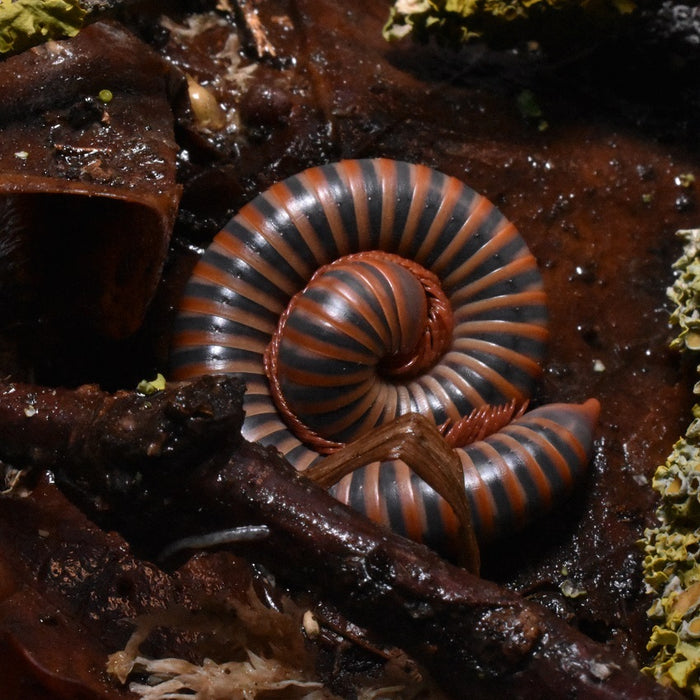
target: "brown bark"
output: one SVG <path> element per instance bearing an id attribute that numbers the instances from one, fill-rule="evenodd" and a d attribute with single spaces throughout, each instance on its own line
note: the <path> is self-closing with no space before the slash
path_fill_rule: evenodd
<path id="1" fill-rule="evenodd" d="M 677 694 L 654 683 L 628 664 L 536 604 L 450 564 L 426 548 L 384 530 L 346 508 L 291 467 L 273 451 L 241 440 L 231 452 L 231 438 L 222 438 L 223 454 L 215 454 L 200 442 L 210 415 L 215 429 L 229 423 L 225 415 L 240 416 L 240 384 L 228 378 L 206 378 L 188 387 L 173 387 L 151 397 L 123 394 L 115 398 L 100 395 L 95 388 L 76 392 L 40 393 L 39 412 L 29 416 L 24 409 L 35 388 L 14 385 L 0 416 L 0 424 L 5 426 L 0 443 L 15 465 L 37 461 L 27 443 L 27 425 L 33 442 L 42 443 L 41 430 L 48 429 L 57 480 L 91 513 L 128 533 L 152 551 L 178 537 L 241 525 L 266 524 L 270 530 L 269 537 L 238 549 L 252 561 L 262 563 L 280 580 L 298 592 L 308 591 L 336 606 L 347 617 L 366 627 L 380 642 L 401 647 L 427 667 L 442 686 L 456 697 L 495 697 L 506 692 L 510 697 L 671 698 Z M 152 450 L 154 433 L 162 445 L 173 445 L 173 449 Z M 96 414 L 110 417 L 105 423 L 94 419 L 96 404 L 103 408 Z M 173 425 L 173 439 L 163 439 L 168 425 Z M 34 419 L 43 412 L 48 416 L 41 424 Z M 199 461 L 192 448 L 204 450 Z"/>
<path id="2" fill-rule="evenodd" d="M 161 276 L 181 192 L 176 176 L 173 104 L 183 97 L 184 78 L 146 45 L 119 24 L 102 22 L 87 27 L 72 40 L 48 43 L 0 62 L 0 210 L 6 206 L 25 258 L 23 275 L 30 277 L 24 290 L 32 299 L 12 298 L 14 305 L 26 304 L 23 313 L 31 318 L 33 313 L 57 326 L 63 323 L 76 330 L 86 327 L 110 338 L 125 338 L 140 326 Z"/>

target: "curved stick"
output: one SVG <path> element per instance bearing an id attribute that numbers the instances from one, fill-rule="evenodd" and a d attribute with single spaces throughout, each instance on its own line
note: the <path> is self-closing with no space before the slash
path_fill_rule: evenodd
<path id="1" fill-rule="evenodd" d="M 470 505 L 463 487 L 462 467 L 457 453 L 449 447 L 437 427 L 422 415 L 410 413 L 374 431 L 367 437 L 346 445 L 329 457 L 318 462 L 305 471 L 305 475 L 318 485 L 327 488 L 334 486 L 341 478 L 372 462 L 401 459 L 409 465 L 411 469 L 437 492 L 443 494 L 459 523 L 459 532 L 457 552 L 458 559 L 470 572 L 478 574 L 480 569 L 480 555 Z"/>

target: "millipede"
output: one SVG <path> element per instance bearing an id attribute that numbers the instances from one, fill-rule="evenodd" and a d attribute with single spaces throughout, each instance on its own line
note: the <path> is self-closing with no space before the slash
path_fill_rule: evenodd
<path id="1" fill-rule="evenodd" d="M 239 374 L 246 382 L 244 438 L 276 447 L 298 470 L 305 470 L 341 446 L 402 415 L 419 412 L 441 427 L 453 425 L 486 406 L 526 405 L 540 378 L 549 337 L 546 296 L 537 263 L 517 229 L 490 201 L 457 179 L 421 165 L 380 158 L 344 161 L 310 168 L 278 183 L 253 199 L 215 236 L 187 283 L 177 316 L 171 357 L 173 377 L 183 379 L 209 373 Z M 476 442 L 457 446 L 477 536 L 483 541 L 514 530 L 562 500 L 589 463 L 599 406 L 592 398 L 583 404 L 550 404 L 529 411 Z M 368 465 L 343 478 L 330 490 L 340 500 L 412 538 L 434 546 L 453 537 L 457 526 L 449 506 L 400 459 Z"/>

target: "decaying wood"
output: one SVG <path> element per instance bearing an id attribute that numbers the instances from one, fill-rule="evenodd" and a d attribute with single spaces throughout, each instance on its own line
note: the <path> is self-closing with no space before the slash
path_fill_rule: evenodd
<path id="1" fill-rule="evenodd" d="M 234 422 L 240 417 L 240 382 L 226 378 L 206 378 L 189 386 L 173 387 L 151 397 L 122 394 L 124 414 L 119 417 L 119 399 L 98 394 L 96 388 L 74 392 L 39 392 L 33 387 L 15 385 L 4 387 L 0 423 L 0 456 L 19 467 L 53 460 L 57 479 L 91 516 L 108 517 L 109 525 L 138 536 L 149 530 L 144 547 L 160 547 L 176 537 L 242 525 L 265 524 L 271 535 L 241 550 L 250 560 L 265 565 L 280 580 L 297 592 L 308 591 L 323 599 L 385 643 L 402 648 L 430 670 L 444 689 L 458 697 L 493 697 L 505 693 L 510 697 L 673 698 L 676 692 L 658 685 L 540 606 L 445 561 L 425 547 L 388 532 L 346 508 L 296 470 L 272 450 L 235 438 L 220 438 L 220 450 L 202 447 L 209 415 L 216 435 L 226 423 L 226 396 Z M 163 429 L 173 424 L 177 439 L 165 439 Z M 31 444 L 51 445 L 50 452 L 34 453 Z M 205 451 L 196 460 L 194 446 Z M 84 395 L 88 396 L 87 406 L 80 406 Z M 127 457 L 119 461 L 121 447 Z"/>
<path id="2" fill-rule="evenodd" d="M 259 59 L 273 59 L 277 57 L 277 52 L 274 46 L 269 39 L 259 16 L 254 0 L 233 0 L 234 9 L 231 9 L 228 1 L 219 3 L 230 10 L 236 17 L 246 36 L 247 41 L 253 49 L 256 57 Z"/>
<path id="3" fill-rule="evenodd" d="M 0 62 L 0 202 L 8 202 L 22 234 L 22 247 L 31 269 L 31 299 L 13 299 L 14 305 L 29 305 L 21 317 L 49 319 L 52 326 L 81 329 L 87 325 L 110 339 L 126 338 L 140 327 L 162 274 L 182 189 L 177 182 L 173 106 L 184 100 L 184 78 L 140 39 L 115 22 L 99 22 L 84 29 L 73 40 L 50 42 Z"/>
<path id="4" fill-rule="evenodd" d="M 94 385 L 85 385 L 75 390 L 14 383 L 0 386 L 0 436 L 2 460 L 16 466 L 57 467 L 69 463 L 73 480 L 82 473 L 85 465 L 118 465 L 127 470 L 166 468 L 167 463 L 181 468 L 191 460 L 202 458 L 238 441 L 243 417 L 242 402 L 244 388 L 241 380 L 206 377 L 196 382 L 170 385 L 169 390 L 148 395 L 134 391 L 104 392 Z"/>

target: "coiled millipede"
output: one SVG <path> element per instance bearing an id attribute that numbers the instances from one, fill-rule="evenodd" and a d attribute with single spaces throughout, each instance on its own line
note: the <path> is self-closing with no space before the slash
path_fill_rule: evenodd
<path id="1" fill-rule="evenodd" d="M 489 201 L 459 181 L 424 166 L 379 159 L 347 161 L 309 169 L 275 185 L 246 205 L 219 233 L 196 266 L 184 294 L 176 323 L 172 359 L 174 376 L 181 379 L 207 373 L 236 373 L 246 380 L 244 437 L 277 447 L 298 469 L 305 470 L 344 443 L 370 433 L 375 427 L 410 411 L 426 415 L 438 426 L 453 424 L 485 406 L 522 405 L 531 395 L 540 375 L 548 337 L 545 293 L 536 262 L 516 228 Z M 591 399 L 583 405 L 555 404 L 536 408 L 482 440 L 457 448 L 477 536 L 482 541 L 519 527 L 566 495 L 589 461 L 599 404 Z M 414 539 L 439 547 L 457 531 L 456 519 L 441 497 L 400 460 L 371 464 L 345 477 L 331 489 L 336 497 Z"/>

